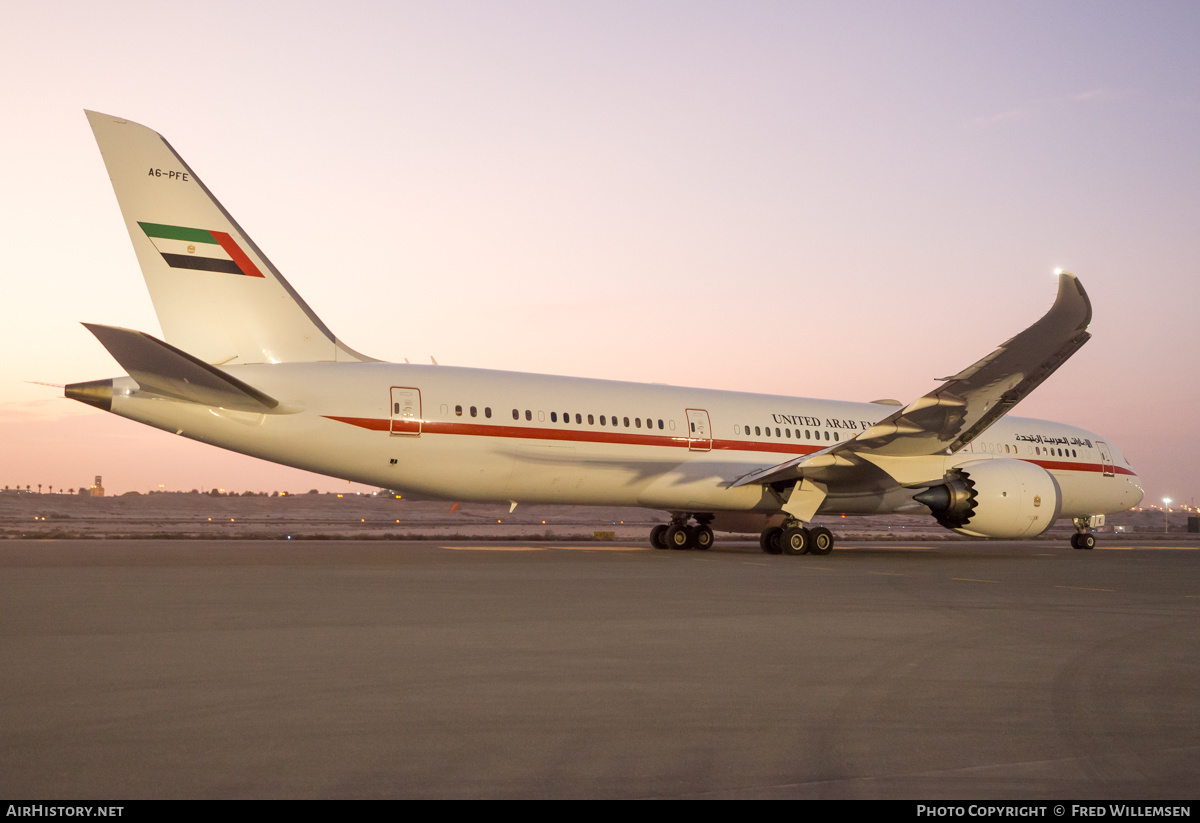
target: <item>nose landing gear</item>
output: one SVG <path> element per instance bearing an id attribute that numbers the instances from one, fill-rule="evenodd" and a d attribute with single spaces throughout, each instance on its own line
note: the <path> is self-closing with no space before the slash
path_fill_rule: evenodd
<path id="1" fill-rule="evenodd" d="M 1091 550 L 1095 548 L 1096 539 L 1091 530 L 1094 526 L 1102 526 L 1105 518 L 1101 515 L 1093 517 L 1077 517 L 1072 520 L 1077 531 L 1071 538 L 1071 545 L 1074 550 Z"/>
<path id="2" fill-rule="evenodd" d="M 1095 536 L 1089 533 L 1076 533 L 1071 536 L 1071 544 L 1073 549 L 1080 550 L 1090 550 L 1094 549 L 1096 543 Z"/>

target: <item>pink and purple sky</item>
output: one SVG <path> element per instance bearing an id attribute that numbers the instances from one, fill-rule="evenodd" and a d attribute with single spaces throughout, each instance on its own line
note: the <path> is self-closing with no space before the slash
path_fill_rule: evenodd
<path id="1" fill-rule="evenodd" d="M 123 373 L 80 320 L 160 332 L 83 108 L 114 114 L 154 127 L 169 140 L 327 324 L 352 347 L 379 358 L 526 371 L 843 399 L 916 398 L 1040 317 L 1053 301 L 1055 266 L 1077 273 L 1094 302 L 1093 340 L 1017 409 L 1017 414 L 1067 421 L 1104 434 L 1124 451 L 1144 479 L 1148 501 L 1200 502 L 1198 338 L 1200 295 L 1200 4 L 1193 2 L 684 2 L 76 3 L 8 2 L 0 42 L 6 108 L 0 146 L 0 263 L 4 316 L 0 331 L 0 484 L 77 488 L 101 473 L 110 492 L 159 489 L 346 490 L 347 483 L 244 458 L 107 415 L 25 381 L 67 383 Z"/>

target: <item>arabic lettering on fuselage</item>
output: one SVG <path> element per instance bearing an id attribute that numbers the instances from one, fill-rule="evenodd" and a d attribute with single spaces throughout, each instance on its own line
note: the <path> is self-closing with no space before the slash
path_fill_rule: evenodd
<path id="1" fill-rule="evenodd" d="M 1016 434 L 1015 440 L 1042 445 L 1053 446 L 1061 445 L 1066 446 L 1077 446 L 1091 448 L 1092 446 L 1090 439 L 1075 437 L 1056 436 L 1021 434 Z"/>

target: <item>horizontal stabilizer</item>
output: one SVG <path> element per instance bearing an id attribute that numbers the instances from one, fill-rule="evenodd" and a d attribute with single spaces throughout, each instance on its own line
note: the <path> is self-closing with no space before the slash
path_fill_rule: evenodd
<path id="1" fill-rule="evenodd" d="M 278 413 L 282 410 L 277 400 L 216 368 L 148 334 L 124 328 L 86 323 L 84 324 L 137 383 L 141 391 L 176 400 L 214 407 L 258 413 Z"/>

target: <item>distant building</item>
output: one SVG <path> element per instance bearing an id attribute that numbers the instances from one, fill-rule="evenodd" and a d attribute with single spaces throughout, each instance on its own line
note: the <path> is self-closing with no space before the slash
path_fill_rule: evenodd
<path id="1" fill-rule="evenodd" d="M 89 496 L 94 497 L 105 497 L 105 491 L 102 482 L 102 476 L 96 475 L 94 484 L 90 487 Z"/>

